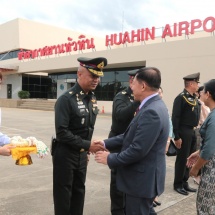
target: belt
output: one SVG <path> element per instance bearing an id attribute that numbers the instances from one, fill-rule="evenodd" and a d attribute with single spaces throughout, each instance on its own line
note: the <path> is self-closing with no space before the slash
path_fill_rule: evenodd
<path id="1" fill-rule="evenodd" d="M 80 152 L 84 152 L 86 150 L 82 148 L 81 147 Z"/>

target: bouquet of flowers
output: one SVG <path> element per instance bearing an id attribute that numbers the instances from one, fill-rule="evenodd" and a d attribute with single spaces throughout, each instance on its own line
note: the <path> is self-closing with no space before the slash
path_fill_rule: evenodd
<path id="1" fill-rule="evenodd" d="M 19 165 L 29 165 L 33 163 L 29 154 L 32 153 L 36 153 L 39 158 L 43 158 L 48 155 L 49 150 L 47 146 L 42 141 L 38 140 L 34 137 L 30 136 L 25 139 L 20 136 L 15 136 L 10 139 L 10 144 L 17 147 L 11 149 L 12 158 L 16 160 L 16 164 Z"/>

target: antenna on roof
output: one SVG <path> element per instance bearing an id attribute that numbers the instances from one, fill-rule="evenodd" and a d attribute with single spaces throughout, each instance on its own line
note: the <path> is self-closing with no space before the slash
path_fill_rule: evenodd
<path id="1" fill-rule="evenodd" d="M 124 30 L 124 9 L 122 12 L 122 34 Z"/>

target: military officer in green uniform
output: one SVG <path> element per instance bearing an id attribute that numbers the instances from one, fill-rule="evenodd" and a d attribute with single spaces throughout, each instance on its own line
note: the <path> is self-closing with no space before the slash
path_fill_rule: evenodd
<path id="1" fill-rule="evenodd" d="M 132 93 L 131 86 L 134 77 L 138 69 L 136 69 L 128 72 L 129 78 L 129 87 L 126 89 L 122 91 L 117 94 L 116 95 L 113 100 L 112 115 L 112 121 L 111 130 L 109 134 L 108 138 L 124 133 L 129 124 L 133 118 L 136 111 L 140 103 L 135 101 Z M 124 215 L 124 194 L 116 188 L 116 169 L 111 169 L 110 193 L 111 203 L 111 214 L 114 215 Z M 113 152 L 119 152 L 122 150 L 119 148 L 114 151 L 110 151 Z"/>
<path id="2" fill-rule="evenodd" d="M 92 59 L 81 57 L 77 59 L 80 63 L 80 64 L 77 74 L 77 83 L 65 93 L 58 98 L 55 107 L 55 120 L 56 140 L 52 143 L 54 143 L 52 151 L 53 159 L 53 191 L 55 215 L 82 215 L 83 213 L 85 190 L 85 183 L 87 167 L 87 153 L 105 149 L 102 146 L 91 143 L 91 139 L 94 131 L 94 126 L 98 112 L 98 108 L 96 98 L 92 91 L 96 88 L 103 73 L 102 69 L 107 65 L 107 59 L 102 57 Z"/>
<path id="3" fill-rule="evenodd" d="M 196 189 L 190 187 L 188 183 L 189 174 L 189 170 L 186 166 L 187 159 L 191 153 L 195 152 L 196 144 L 196 138 L 194 129 L 198 124 L 200 116 L 200 104 L 197 97 L 195 93 L 197 92 L 198 88 L 200 73 L 196 73 L 183 77 L 184 81 L 185 87 L 184 91 L 177 96 L 174 101 L 172 113 L 173 133 L 174 131 L 175 138 L 174 138 L 176 146 L 178 150 L 175 163 L 174 190 L 179 193 L 183 195 L 188 195 L 189 192 L 196 192 Z"/>

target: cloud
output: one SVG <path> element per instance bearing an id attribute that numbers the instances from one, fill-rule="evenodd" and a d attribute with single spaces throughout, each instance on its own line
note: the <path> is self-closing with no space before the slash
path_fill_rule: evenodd
<path id="1" fill-rule="evenodd" d="M 137 1 L 129 0 L 81 0 L 83 1 L 75 0 L 36 0 L 9 0 L 1 2 L 0 24 L 17 18 L 23 18 L 73 30 L 93 35 L 104 35 L 112 33 L 117 33 L 123 31 L 128 31 L 147 27 L 149 28 L 153 26 L 158 27 L 166 26 L 164 24 L 173 24 L 174 22 L 185 21 L 190 21 L 197 18 L 202 19 L 202 20 L 209 16 L 214 16 L 214 0 L 206 0 L 202 1 L 186 0 L 175 1 L 169 0 L 135 0 Z"/>

